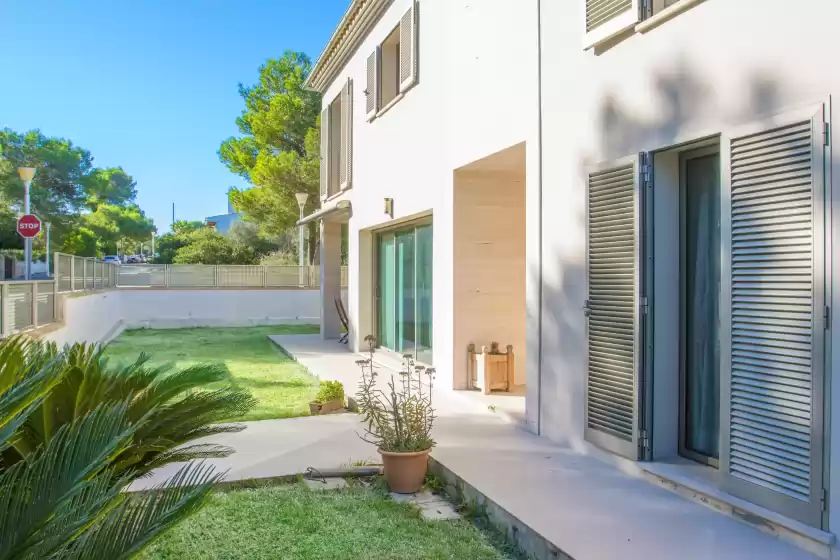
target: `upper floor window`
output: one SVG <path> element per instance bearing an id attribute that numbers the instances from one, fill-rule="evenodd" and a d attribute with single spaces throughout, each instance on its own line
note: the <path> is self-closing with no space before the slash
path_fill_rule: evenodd
<path id="1" fill-rule="evenodd" d="M 372 120 L 392 105 L 411 87 L 417 82 L 418 43 L 417 38 L 418 26 L 416 5 L 412 1 L 412 5 L 400 20 L 399 24 L 376 48 L 368 57 L 366 67 L 367 74 L 366 101 L 366 111 L 368 120 Z"/>
<path id="2" fill-rule="evenodd" d="M 351 78 L 346 83 L 339 94 L 323 108 L 321 115 L 320 157 L 321 161 L 320 174 L 320 192 L 322 200 L 334 195 L 343 190 L 350 188 L 352 181 L 352 104 L 353 84 Z"/>
<path id="3" fill-rule="evenodd" d="M 585 4 L 584 33 L 584 47 L 588 49 L 623 32 L 629 28 L 636 26 L 636 31 L 644 32 L 675 15 L 701 2 L 703 0 L 582 0 Z"/>

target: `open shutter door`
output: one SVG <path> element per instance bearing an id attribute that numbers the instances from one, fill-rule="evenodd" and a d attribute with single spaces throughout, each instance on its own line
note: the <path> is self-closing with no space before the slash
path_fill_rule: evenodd
<path id="1" fill-rule="evenodd" d="M 365 92 L 366 100 L 366 117 L 369 121 L 375 118 L 376 114 L 379 109 L 379 82 L 378 77 L 379 75 L 380 49 L 378 46 L 375 51 L 368 56 L 366 63 L 366 88 Z"/>
<path id="2" fill-rule="evenodd" d="M 824 158 L 822 110 L 816 117 L 810 112 L 779 127 L 735 135 L 723 140 L 722 152 L 728 160 L 728 195 L 722 211 L 722 333 L 731 335 L 722 337 L 721 367 L 723 386 L 722 427 L 723 441 L 721 463 L 726 491 L 818 528 L 821 522 L 823 422 L 824 282 Z"/>
<path id="3" fill-rule="evenodd" d="M 636 24 L 640 21 L 640 0 L 583 0 L 585 3 L 584 48 L 588 49 Z"/>
<path id="4" fill-rule="evenodd" d="M 587 275 L 588 297 L 584 307 L 587 318 L 587 368 L 585 437 L 589 441 L 611 451 L 633 459 L 639 458 L 641 453 L 639 440 L 641 419 L 642 351 L 641 262 L 642 193 L 639 176 L 640 158 L 636 156 L 600 165 L 590 171 L 588 178 L 587 207 Z"/>
<path id="5" fill-rule="evenodd" d="M 322 200 L 327 198 L 329 179 L 328 175 L 329 169 L 329 121 L 330 109 L 328 105 L 321 113 L 320 159 L 320 195 Z"/>
<path id="6" fill-rule="evenodd" d="M 353 105 L 352 94 L 353 96 L 352 79 L 348 80 L 341 92 L 341 147 L 340 170 L 340 187 L 342 190 L 350 188 L 352 181 L 352 136 L 353 114 L 352 116 Z"/>
<path id="7" fill-rule="evenodd" d="M 418 55 L 417 40 L 418 34 L 417 23 L 417 10 L 416 3 L 412 2 L 411 8 L 401 18 L 399 26 L 400 44 L 399 52 L 400 92 L 404 92 L 415 84 L 417 79 L 417 65 Z"/>

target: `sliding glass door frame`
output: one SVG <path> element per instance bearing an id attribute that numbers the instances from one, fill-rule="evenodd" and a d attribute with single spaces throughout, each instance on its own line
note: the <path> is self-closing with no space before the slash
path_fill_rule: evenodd
<path id="1" fill-rule="evenodd" d="M 418 359 L 418 354 L 421 349 L 417 339 L 419 331 L 418 326 L 419 310 L 418 281 L 418 241 L 420 228 L 433 227 L 432 217 L 428 216 L 420 219 L 380 230 L 374 232 L 373 252 L 374 256 L 374 285 L 373 312 L 377 350 L 401 359 L 404 353 L 398 350 L 402 347 L 402 331 L 397 323 L 398 319 L 399 278 L 398 246 L 397 237 L 400 233 L 412 232 L 413 244 L 413 284 L 412 318 L 414 323 L 413 334 L 414 340 L 413 347 L 410 352 L 417 362 L 426 365 L 433 365 Z M 392 258 L 394 265 L 393 281 L 394 285 L 390 291 L 383 290 L 382 281 L 382 239 L 386 237 L 391 237 L 390 249 L 393 253 Z M 383 341 L 388 342 L 381 331 L 382 327 L 382 304 L 383 292 L 386 296 L 392 292 L 394 298 L 392 327 L 393 327 L 393 348 L 384 345 Z"/>

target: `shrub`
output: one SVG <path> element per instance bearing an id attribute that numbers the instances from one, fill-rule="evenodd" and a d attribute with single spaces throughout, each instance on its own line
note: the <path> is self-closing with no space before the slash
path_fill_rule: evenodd
<path id="1" fill-rule="evenodd" d="M 255 400 L 247 390 L 230 386 L 207 390 L 207 385 L 228 379 L 228 371 L 221 365 L 201 364 L 178 370 L 169 366 L 151 367 L 147 365 L 150 356 L 142 354 L 131 364 L 115 367 L 102 357 L 103 348 L 93 345 L 78 344 L 65 347 L 60 353 L 54 343 L 22 343 L 20 339 L 0 342 L 0 347 L 19 357 L 3 365 L 13 371 L 50 363 L 61 372 L 61 379 L 22 426 L 3 458 L 8 464 L 27 458 L 39 448 L 47 445 L 62 426 L 69 424 L 103 404 L 118 402 L 125 403 L 125 415 L 134 428 L 131 443 L 110 459 L 110 466 L 117 473 L 130 472 L 134 479 L 166 464 L 197 459 L 226 457 L 234 451 L 229 447 L 205 443 L 189 444 L 194 440 L 214 434 L 241 431 L 245 426 L 219 423 L 225 419 L 241 416 L 255 405 Z"/>
<path id="2" fill-rule="evenodd" d="M 319 390 L 315 399 L 315 402 L 323 404 L 329 401 L 339 399 L 343 401 L 345 395 L 342 383 L 338 381 L 321 381 Z"/>
<path id="3" fill-rule="evenodd" d="M 369 346 L 369 358 L 357 361 L 362 371 L 362 375 L 357 396 L 359 410 L 366 424 L 365 435 L 359 436 L 364 440 L 377 446 L 380 450 L 388 452 L 412 452 L 423 451 L 436 445 L 431 436 L 431 432 L 435 418 L 432 402 L 432 389 L 435 370 L 421 365 L 416 365 L 412 356 L 404 355 L 403 369 L 399 374 L 399 380 L 392 374 L 386 385 L 388 391 L 377 388 L 379 375 L 373 363 L 374 336 L 368 335 L 365 339 Z"/>
<path id="4" fill-rule="evenodd" d="M 69 421 L 50 426 L 50 437 L 22 460 L 11 463 L 5 460 L 8 451 L 27 430 L 30 423 L 48 424 L 39 416 L 46 410 L 60 385 L 79 371 L 67 366 L 65 356 L 55 353 L 55 347 L 17 338 L 0 341 L 0 449 L 4 456 L 0 468 L 0 559 L 38 559 L 43 558 L 98 559 L 127 558 L 141 550 L 154 539 L 205 504 L 214 484 L 222 477 L 209 467 L 194 463 L 188 464 L 166 483 L 147 492 L 127 495 L 121 491 L 137 475 L 131 468 L 117 473 L 112 460 L 131 448 L 142 424 L 131 419 L 129 399 L 101 402 L 87 410 L 74 411 Z"/>

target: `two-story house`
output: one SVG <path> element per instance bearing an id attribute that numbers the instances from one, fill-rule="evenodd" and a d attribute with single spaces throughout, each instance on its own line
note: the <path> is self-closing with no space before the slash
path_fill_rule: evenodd
<path id="1" fill-rule="evenodd" d="M 673 488 L 780 535 L 823 557 L 840 555 L 835 535 L 840 531 L 840 415 L 831 412 L 840 401 L 838 334 L 831 311 L 838 308 L 838 237 L 831 97 L 840 91 L 840 71 L 834 69 L 840 2 L 825 0 L 796 4 L 779 0 L 353 0 L 307 82 L 325 95 L 322 116 L 322 209 L 306 219 L 322 221 L 322 333 L 337 338 L 339 325 L 333 302 L 339 292 L 339 245 L 343 226 L 348 234 L 350 343 L 362 350 L 366 334 L 375 334 L 381 353 L 409 354 L 438 369 L 439 386 L 454 390 L 471 389 L 465 350 L 468 344 L 511 343 L 516 351 L 516 386 L 525 393 L 527 428 L 551 439 L 649 472 Z"/>

